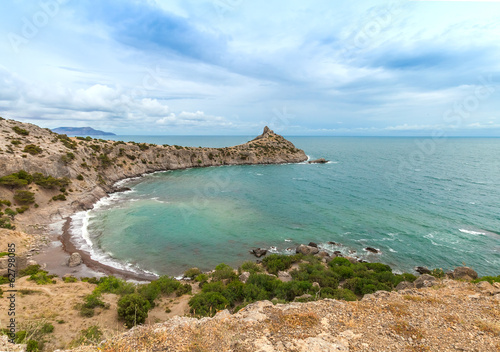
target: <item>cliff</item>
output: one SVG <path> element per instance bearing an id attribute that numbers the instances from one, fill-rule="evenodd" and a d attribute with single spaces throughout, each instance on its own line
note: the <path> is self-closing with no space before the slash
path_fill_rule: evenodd
<path id="1" fill-rule="evenodd" d="M 150 172 L 210 166 L 293 163 L 305 161 L 307 157 L 304 152 L 282 137 L 266 127 L 262 135 L 244 144 L 225 148 L 200 148 L 128 142 L 118 142 L 79 137 L 68 137 L 34 125 L 11 120 L 0 120 L 0 177 L 16 173 L 21 169 L 31 174 L 38 173 L 56 178 L 63 178 L 69 182 L 66 187 L 44 187 L 34 184 L 27 186 L 34 194 L 36 207 L 29 207 L 29 210 L 15 216 L 16 222 L 23 230 L 29 224 L 47 224 L 66 217 L 76 211 L 87 209 L 100 198 L 113 191 L 113 184 L 118 180 L 142 175 Z M 12 200 L 15 192 L 14 187 L 0 187 L 0 198 Z"/>

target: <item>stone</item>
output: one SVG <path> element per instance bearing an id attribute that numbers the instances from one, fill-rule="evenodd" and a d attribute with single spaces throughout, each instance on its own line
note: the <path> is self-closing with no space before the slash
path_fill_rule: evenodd
<path id="1" fill-rule="evenodd" d="M 259 258 L 267 254 L 267 250 L 266 249 L 258 248 L 256 249 L 252 249 L 250 252 L 250 253 L 255 255 L 258 259 Z"/>
<path id="2" fill-rule="evenodd" d="M 416 279 L 414 283 L 415 288 L 430 287 L 436 284 L 437 283 L 437 279 L 433 276 L 427 274 L 423 274 Z"/>
<path id="3" fill-rule="evenodd" d="M 426 268 L 427 267 L 417 266 L 414 270 L 420 274 L 430 274 L 431 272 L 432 271 Z"/>
<path id="4" fill-rule="evenodd" d="M 296 253 L 305 254 L 303 255 L 315 254 L 319 253 L 319 248 L 309 246 L 302 244 L 296 248 Z"/>
<path id="5" fill-rule="evenodd" d="M 453 273 L 453 277 L 456 279 L 460 279 L 471 280 L 479 278 L 477 272 L 470 268 L 465 266 L 463 267 L 458 267 L 454 269 Z"/>
<path id="6" fill-rule="evenodd" d="M 402 281 L 397 285 L 395 289 L 398 291 L 408 289 L 414 288 L 415 287 L 414 283 L 413 283 L 406 281 Z"/>
<path id="7" fill-rule="evenodd" d="M 365 250 L 369 252 L 377 254 L 381 252 L 380 250 L 372 247 L 366 247 Z"/>
<path id="8" fill-rule="evenodd" d="M 283 282 L 287 282 L 292 281 L 292 277 L 288 272 L 280 271 L 278 273 L 278 279 Z"/>
<path id="9" fill-rule="evenodd" d="M 481 291 L 486 293 L 490 295 L 493 295 L 500 294 L 500 289 L 497 288 L 491 284 L 487 281 L 482 281 L 476 284 L 476 285 Z"/>
<path id="10" fill-rule="evenodd" d="M 250 273 L 248 272 L 243 272 L 240 276 L 239 274 L 239 279 L 242 283 L 246 283 L 246 282 L 250 276 Z"/>
<path id="11" fill-rule="evenodd" d="M 318 245 L 317 244 L 313 242 L 309 242 L 308 246 L 313 247 L 319 248 L 318 247 Z"/>
<path id="12" fill-rule="evenodd" d="M 320 284 L 317 282 L 313 282 L 312 285 L 312 287 L 320 288 Z"/>
<path id="13" fill-rule="evenodd" d="M 68 260 L 68 266 L 71 267 L 75 267 L 80 265 L 84 262 L 83 261 L 80 254 L 77 252 L 75 252 L 71 254 Z"/>
<path id="14" fill-rule="evenodd" d="M 350 263 L 354 264 L 358 263 L 358 260 L 356 258 L 348 256 L 344 257 L 348 260 L 349 260 Z"/>
<path id="15" fill-rule="evenodd" d="M 329 254 L 325 251 L 321 251 L 315 255 L 318 255 L 316 256 L 323 258 L 329 256 Z"/>
<path id="16" fill-rule="evenodd" d="M 323 164 L 328 162 L 329 161 L 323 158 L 318 158 L 320 159 L 317 159 L 309 161 L 307 162 L 310 164 L 320 163 Z"/>
<path id="17" fill-rule="evenodd" d="M 27 261 L 27 266 L 37 265 L 38 263 L 34 260 L 31 259 Z"/>

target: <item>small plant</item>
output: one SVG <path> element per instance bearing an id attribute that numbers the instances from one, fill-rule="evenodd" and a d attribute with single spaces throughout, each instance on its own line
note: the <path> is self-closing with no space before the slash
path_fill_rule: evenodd
<path id="1" fill-rule="evenodd" d="M 75 340 L 71 342 L 70 347 L 76 347 L 84 345 L 90 345 L 99 343 L 102 339 L 103 337 L 103 333 L 100 328 L 96 325 L 92 325 L 86 329 L 81 330 L 79 335 Z"/>
<path id="2" fill-rule="evenodd" d="M 63 281 L 66 283 L 73 283 L 78 281 L 78 279 L 76 277 L 72 276 L 65 276 L 67 277 L 63 277 Z"/>
<path id="3" fill-rule="evenodd" d="M 125 325 L 129 328 L 139 325 L 144 323 L 148 315 L 148 311 L 150 310 L 151 306 L 149 301 L 139 294 L 135 293 L 124 295 L 118 302 L 118 315 L 121 319 L 125 321 Z"/>
<path id="4" fill-rule="evenodd" d="M 83 175 L 79 174 L 76 178 L 77 180 L 81 181 L 85 180 L 84 179 Z"/>
<path id="5" fill-rule="evenodd" d="M 52 197 L 52 200 L 55 201 L 64 201 L 66 200 L 66 196 L 63 194 L 59 194 L 57 195 Z"/>
<path id="6" fill-rule="evenodd" d="M 41 154 L 43 150 L 40 147 L 33 144 L 29 144 L 28 146 L 27 144 L 23 150 L 23 152 L 28 153 L 32 155 L 36 155 Z"/>
<path id="7" fill-rule="evenodd" d="M 201 274 L 201 271 L 197 268 L 190 268 L 192 269 L 188 269 L 184 274 L 184 277 L 188 278 L 193 279 L 197 276 Z"/>
<path id="8" fill-rule="evenodd" d="M 25 136 L 29 135 L 29 131 L 28 131 L 17 126 L 13 126 L 15 127 L 12 127 L 12 130 L 16 133 L 20 135 L 24 135 Z"/>
<path id="9" fill-rule="evenodd" d="M 17 190 L 19 191 L 16 191 L 13 197 L 15 201 L 16 201 L 21 204 L 30 204 L 35 202 L 35 194 L 32 192 L 21 190 Z"/>
<path id="10" fill-rule="evenodd" d="M 12 139 L 11 144 L 16 145 L 20 145 L 22 142 L 18 140 L 13 140 Z"/>

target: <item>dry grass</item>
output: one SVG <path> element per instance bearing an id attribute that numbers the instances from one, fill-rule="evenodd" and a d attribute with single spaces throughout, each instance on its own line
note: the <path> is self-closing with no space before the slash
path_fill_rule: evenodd
<path id="1" fill-rule="evenodd" d="M 409 323 L 405 321 L 400 320 L 390 327 L 395 333 L 406 338 L 410 338 L 411 337 L 414 341 L 418 341 L 422 339 L 423 335 L 422 331 L 417 328 L 413 326 Z"/>
<path id="2" fill-rule="evenodd" d="M 406 315 L 410 315 L 410 313 L 407 306 L 403 303 L 397 302 L 391 302 L 385 306 L 384 309 L 389 312 L 393 315 L 397 317 L 405 316 Z"/>
<path id="3" fill-rule="evenodd" d="M 477 320 L 476 319 L 475 324 L 481 331 L 490 333 L 496 336 L 500 336 L 500 324 L 499 322 L 495 322 L 483 320 Z"/>
<path id="4" fill-rule="evenodd" d="M 444 303 L 443 302 L 443 301 L 435 297 L 424 297 L 412 295 L 405 295 L 402 297 L 406 300 L 409 300 L 414 302 L 427 303 L 436 304 L 436 305 Z"/>
<path id="5" fill-rule="evenodd" d="M 312 312 L 290 313 L 286 314 L 281 311 L 278 311 L 266 320 L 267 326 L 270 331 L 275 334 L 294 335 L 297 337 L 304 338 L 311 336 L 312 332 L 319 326 L 320 320 L 316 313 Z"/>

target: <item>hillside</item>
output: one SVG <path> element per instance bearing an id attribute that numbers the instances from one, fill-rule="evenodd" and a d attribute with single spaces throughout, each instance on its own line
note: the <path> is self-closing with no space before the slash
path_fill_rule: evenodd
<path id="1" fill-rule="evenodd" d="M 60 127 L 58 128 L 52 129 L 53 132 L 60 134 L 66 134 L 70 136 L 106 136 L 115 135 L 114 133 L 102 131 L 100 130 L 96 130 L 90 127 Z"/>

